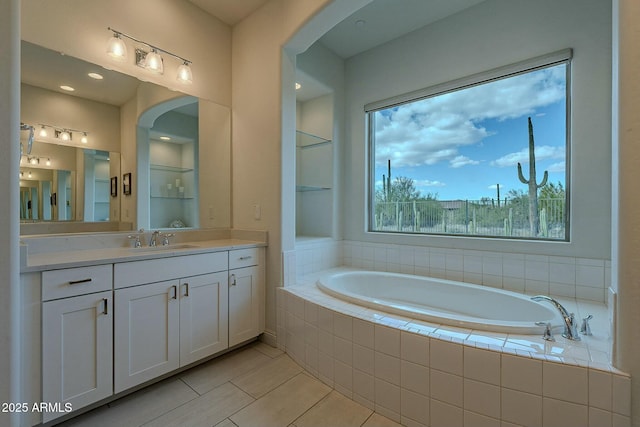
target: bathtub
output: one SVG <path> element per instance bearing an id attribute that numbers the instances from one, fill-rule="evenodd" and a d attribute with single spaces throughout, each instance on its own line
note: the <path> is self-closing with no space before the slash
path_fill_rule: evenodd
<path id="1" fill-rule="evenodd" d="M 527 296 L 509 291 L 448 280 L 394 273 L 359 271 L 343 271 L 324 274 L 315 283 L 323 292 L 352 303 L 425 321 L 476 330 L 518 334 L 540 334 L 544 328 L 535 322 L 551 323 L 553 327 L 562 325 L 562 318 L 551 304 L 534 302 Z"/>

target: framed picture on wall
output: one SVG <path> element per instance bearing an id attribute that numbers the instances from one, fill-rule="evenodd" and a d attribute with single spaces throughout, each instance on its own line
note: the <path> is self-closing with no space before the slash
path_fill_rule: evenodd
<path id="1" fill-rule="evenodd" d="M 123 194 L 126 195 L 131 195 L 131 173 L 127 173 L 123 175 Z"/>
<path id="2" fill-rule="evenodd" d="M 115 176 L 110 178 L 110 194 L 112 197 L 116 197 L 117 195 L 117 176 Z"/>

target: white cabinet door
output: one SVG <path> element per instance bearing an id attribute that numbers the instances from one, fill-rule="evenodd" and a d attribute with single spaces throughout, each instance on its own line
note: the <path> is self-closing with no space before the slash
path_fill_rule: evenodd
<path id="1" fill-rule="evenodd" d="M 228 348 L 228 277 L 226 272 L 220 272 L 181 279 L 180 290 L 180 365 L 184 366 Z"/>
<path id="2" fill-rule="evenodd" d="M 263 312 L 261 308 L 261 296 L 262 276 L 260 266 L 253 266 L 229 271 L 229 345 L 230 347 L 257 336 L 262 332 L 261 328 Z"/>
<path id="3" fill-rule="evenodd" d="M 42 372 L 43 378 L 42 401 L 54 403 L 70 403 L 74 411 L 111 395 L 113 390 L 112 371 L 113 366 L 112 349 L 113 338 L 112 309 L 112 291 L 98 293 L 44 302 L 42 306 Z M 43 412 L 43 422 L 47 422 L 63 414 Z"/>
<path id="4" fill-rule="evenodd" d="M 114 361 L 114 388 L 117 393 L 179 368 L 179 280 L 174 280 L 115 290 L 114 295 L 115 302 Z"/>

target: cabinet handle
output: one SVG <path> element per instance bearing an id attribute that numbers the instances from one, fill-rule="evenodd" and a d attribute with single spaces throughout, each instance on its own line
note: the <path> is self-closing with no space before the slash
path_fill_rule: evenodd
<path id="1" fill-rule="evenodd" d="M 185 283 L 185 295 L 183 296 L 188 297 L 189 297 L 189 283 Z"/>
<path id="2" fill-rule="evenodd" d="M 252 259 L 252 256 L 248 255 L 250 256 L 242 256 L 238 259 L 241 260 L 243 260 L 241 261 Z"/>
<path id="3" fill-rule="evenodd" d="M 173 288 L 174 293 L 172 299 L 177 300 L 178 291 L 177 289 L 177 285 L 174 285 L 170 288 Z"/>
<path id="4" fill-rule="evenodd" d="M 104 306 L 103 313 L 104 315 L 108 315 L 108 300 L 107 298 L 103 298 Z"/>
<path id="5" fill-rule="evenodd" d="M 230 278 L 231 280 L 231 281 L 230 285 L 232 286 L 236 286 L 236 278 L 235 274 L 231 274 Z"/>
<path id="6" fill-rule="evenodd" d="M 68 284 L 71 285 L 80 284 L 85 283 L 92 282 L 92 278 L 87 278 L 85 279 L 73 281 L 69 281 Z"/>

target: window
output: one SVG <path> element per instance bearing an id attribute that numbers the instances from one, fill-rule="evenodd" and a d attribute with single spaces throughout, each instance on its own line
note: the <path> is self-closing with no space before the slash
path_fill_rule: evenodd
<path id="1" fill-rule="evenodd" d="M 569 160 L 570 50 L 567 50 L 380 102 L 366 106 L 369 124 L 370 164 L 370 190 L 369 231 L 552 240 L 567 241 L 569 234 L 568 178 L 569 174 Z"/>

